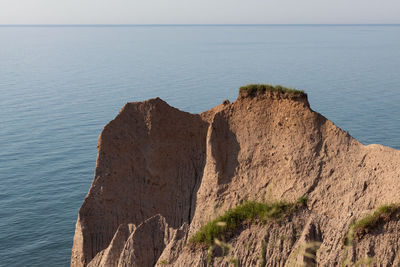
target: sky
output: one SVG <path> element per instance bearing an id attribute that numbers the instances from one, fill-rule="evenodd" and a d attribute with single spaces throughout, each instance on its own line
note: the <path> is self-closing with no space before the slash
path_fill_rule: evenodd
<path id="1" fill-rule="evenodd" d="M 396 24 L 400 23 L 400 0 L 0 0 L 0 24 Z"/>

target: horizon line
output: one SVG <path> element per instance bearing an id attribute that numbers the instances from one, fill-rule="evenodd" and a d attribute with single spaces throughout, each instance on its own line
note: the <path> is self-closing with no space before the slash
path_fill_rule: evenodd
<path id="1" fill-rule="evenodd" d="M 314 23 L 316 24 L 310 23 L 306 23 L 290 24 L 292 23 L 284 24 L 254 24 L 248 23 L 250 24 L 0 24 L 0 27 L 131 27 L 152 26 L 156 27 L 167 26 L 178 26 L 176 27 L 183 26 L 400 26 L 400 23 L 353 23 L 355 24 L 349 23 L 335 23 L 337 24 L 329 23 Z"/>

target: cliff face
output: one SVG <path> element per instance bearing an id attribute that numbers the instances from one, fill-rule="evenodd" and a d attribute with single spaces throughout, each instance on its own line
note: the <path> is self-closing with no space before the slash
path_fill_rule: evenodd
<path id="1" fill-rule="evenodd" d="M 389 265 L 398 264 L 400 260 L 399 220 L 395 217 L 386 221 L 375 230 L 367 233 L 349 249 L 343 245 L 343 238 L 349 230 L 350 224 L 381 205 L 400 201 L 400 151 L 378 145 L 365 146 L 318 113 L 310 109 L 306 95 L 277 92 L 250 94 L 241 91 L 235 103 L 225 103 L 196 116 L 177 110 L 158 98 L 143 102 L 126 104 L 115 119 L 104 128 L 98 143 L 98 157 L 94 180 L 79 212 L 72 251 L 71 266 L 152 266 L 156 265 L 185 266 L 206 266 L 210 259 L 206 248 L 187 244 L 187 240 L 206 223 L 246 199 L 259 201 L 272 200 L 293 201 L 304 195 L 308 195 L 307 209 L 298 212 L 285 221 L 266 224 L 251 224 L 243 227 L 227 242 L 231 247 L 229 256 L 214 251 L 211 263 L 215 266 L 227 266 L 236 261 L 240 266 L 309 264 L 333 265 L 372 257 L 375 261 Z M 315 241 L 320 242 L 318 250 L 303 249 L 313 255 L 311 260 L 298 251 Z"/>

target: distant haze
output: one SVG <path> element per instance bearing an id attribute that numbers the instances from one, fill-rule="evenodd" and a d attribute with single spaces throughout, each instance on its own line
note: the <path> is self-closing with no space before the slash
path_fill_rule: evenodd
<path id="1" fill-rule="evenodd" d="M 0 24 L 393 24 L 400 23 L 400 0 L 200 0 L 83 0 L 0 0 Z"/>

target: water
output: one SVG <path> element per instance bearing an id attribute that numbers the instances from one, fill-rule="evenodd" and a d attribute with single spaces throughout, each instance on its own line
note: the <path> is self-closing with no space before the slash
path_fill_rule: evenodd
<path id="1" fill-rule="evenodd" d="M 293 86 L 307 91 L 312 108 L 321 113 L 364 143 L 380 143 L 400 150 L 400 26 L 203 26 L 89 27 L 0 27 L 0 266 L 68 266 L 77 213 L 92 180 L 96 156 L 96 142 L 103 126 L 114 117 L 125 103 L 159 96 L 173 106 L 189 112 L 202 112 L 220 103 L 225 99 L 235 100 L 239 86 L 250 83 L 263 82 Z"/>

